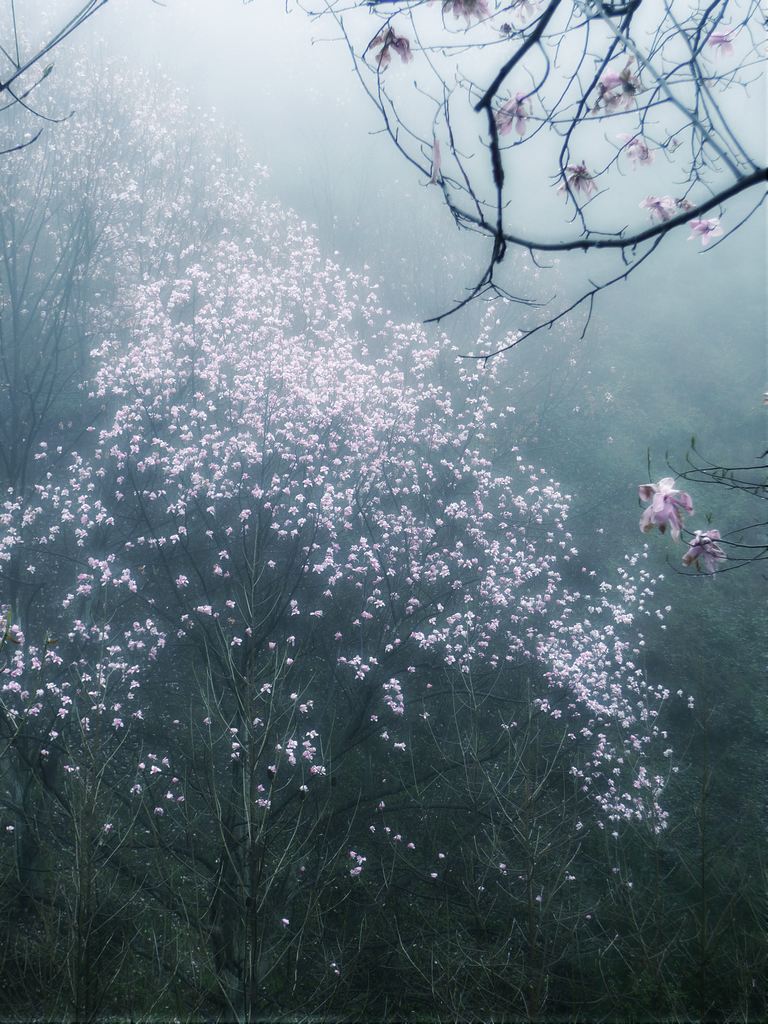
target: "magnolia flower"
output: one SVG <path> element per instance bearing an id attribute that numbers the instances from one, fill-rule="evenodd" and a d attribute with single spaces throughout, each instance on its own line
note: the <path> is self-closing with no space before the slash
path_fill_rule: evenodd
<path id="1" fill-rule="evenodd" d="M 733 53 L 733 43 L 730 30 L 729 32 L 713 32 L 708 39 L 708 45 L 716 50 L 718 55 L 726 56 Z"/>
<path id="2" fill-rule="evenodd" d="M 496 113 L 495 117 L 496 125 L 500 135 L 508 134 L 514 128 L 518 135 L 523 136 L 526 130 L 526 123 L 529 116 L 528 104 L 524 93 L 518 92 L 513 99 L 508 100 Z"/>
<path id="3" fill-rule="evenodd" d="M 658 197 L 654 196 L 648 196 L 642 200 L 638 206 L 649 210 L 651 219 L 661 222 L 665 222 L 671 219 L 675 215 L 676 205 L 674 200 L 669 196 Z"/>
<path id="4" fill-rule="evenodd" d="M 403 36 L 398 36 L 391 28 L 387 28 L 376 36 L 369 45 L 367 49 L 381 47 L 376 57 L 377 66 L 381 70 L 385 69 L 391 62 L 391 50 L 395 51 L 400 57 L 403 63 L 409 63 L 413 58 L 409 40 Z"/>
<path id="5" fill-rule="evenodd" d="M 710 219 L 694 219 L 689 222 L 692 232 L 688 239 L 689 241 L 699 236 L 703 248 L 707 246 L 712 238 L 722 235 L 723 231 L 718 218 L 712 218 Z"/>
<path id="6" fill-rule="evenodd" d="M 617 134 L 617 138 L 625 144 L 623 148 L 626 154 L 636 167 L 638 166 L 649 165 L 654 162 L 654 154 L 641 135 L 632 135 L 625 133 Z"/>
<path id="7" fill-rule="evenodd" d="M 518 22 L 522 23 L 530 19 L 536 13 L 538 6 L 538 0 L 513 0 L 511 5 L 513 16 Z"/>
<path id="8" fill-rule="evenodd" d="M 674 489 L 675 478 L 668 477 L 660 480 L 655 484 L 639 485 L 639 498 L 650 503 L 640 519 L 640 528 L 642 532 L 649 532 L 654 526 L 658 526 L 660 533 L 664 534 L 668 526 L 674 540 L 679 539 L 682 522 L 681 515 L 683 511 L 689 514 L 693 513 L 692 500 L 686 492 Z"/>
<path id="9" fill-rule="evenodd" d="M 693 564 L 700 570 L 699 559 L 703 564 L 705 572 L 712 573 L 716 571 L 717 563 L 728 558 L 721 546 L 717 543 L 721 538 L 719 531 L 715 529 L 705 531 L 695 531 L 687 551 L 683 557 L 682 562 L 686 566 Z"/>
<path id="10" fill-rule="evenodd" d="M 581 192 L 587 196 L 597 191 L 597 185 L 587 168 L 584 162 L 574 165 L 568 165 L 566 169 L 565 180 L 563 184 L 559 187 L 559 191 L 563 191 L 568 190 L 576 193 Z"/>
<path id="11" fill-rule="evenodd" d="M 432 156 L 432 168 L 430 180 L 430 183 L 434 184 L 438 182 L 441 175 L 441 152 L 439 142 L 436 137 L 433 139 Z"/>
<path id="12" fill-rule="evenodd" d="M 487 4 L 487 0 L 444 0 L 443 5 L 443 13 L 453 12 L 455 18 L 464 17 L 468 26 L 474 16 L 479 21 L 492 16 Z"/>
<path id="13" fill-rule="evenodd" d="M 602 102 L 607 112 L 621 108 L 628 109 L 634 104 L 635 98 L 641 87 L 639 78 L 630 72 L 634 58 L 630 58 L 621 73 L 611 69 L 606 69 L 602 74 L 598 82 L 598 96 L 595 106 L 597 110 Z"/>

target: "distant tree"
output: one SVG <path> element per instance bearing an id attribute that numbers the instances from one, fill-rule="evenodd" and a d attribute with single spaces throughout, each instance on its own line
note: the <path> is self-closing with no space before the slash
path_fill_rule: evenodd
<path id="1" fill-rule="evenodd" d="M 422 327 L 388 321 L 371 281 L 323 259 L 305 224 L 265 199 L 220 145 L 197 146 L 182 133 L 169 154 L 167 125 L 180 121 L 171 92 L 121 132 L 129 149 L 92 191 L 106 245 L 85 265 L 92 350 L 79 369 L 99 416 L 65 458 L 37 435 L 30 451 L 33 476 L 8 478 L 0 520 L 0 584 L 41 587 L 44 599 L 4 609 L 0 646 L 0 804 L 9 823 L 6 890 L 31 945 L 39 927 L 57 956 L 13 946 L 14 963 L 43 963 L 34 977 L 58 978 L 56 1011 L 91 1020 L 116 1001 L 110 982 L 143 955 L 162 974 L 165 993 L 184 976 L 197 1000 L 244 1020 L 297 1005 L 324 1008 L 343 970 L 354 977 L 376 944 L 376 891 L 409 918 L 399 894 L 413 890 L 423 906 L 435 899 L 443 859 L 457 865 L 446 876 L 447 919 L 492 914 L 478 895 L 492 871 L 504 907 L 526 924 L 527 953 L 508 974 L 511 991 L 527 963 L 535 980 L 520 997 L 535 1009 L 545 1005 L 547 968 L 564 954 L 561 910 L 574 916 L 564 873 L 584 834 L 633 821 L 664 830 L 661 714 L 670 695 L 642 672 L 640 623 L 651 610 L 652 580 L 637 557 L 601 590 L 581 567 L 567 522 L 569 501 L 548 474 L 508 445 L 514 414 L 492 368 L 463 364 L 447 338 L 431 341 Z M 42 178 L 61 167 L 39 147 L 17 157 L 34 162 Z M 93 158 L 74 122 L 58 140 Z M 442 804 L 470 809 L 448 827 L 438 817 Z M 9 353 L 24 354 L 24 336 L 9 333 Z M 169 918 L 175 922 L 175 943 L 158 941 Z M 566 803 L 569 830 L 558 836 L 555 821 Z M 126 90 L 104 81 L 100 91 L 118 100 Z M 164 178 L 170 162 L 179 166 L 170 194 Z M 85 141 L 100 137 L 97 121 L 84 124 Z M 485 959 L 485 985 L 499 962 Z"/>
<path id="2" fill-rule="evenodd" d="M 690 240 L 709 247 L 737 231 L 764 203 L 768 176 L 761 147 L 765 9 L 757 0 L 717 0 L 713 3 L 571 0 L 299 0 L 309 15 L 335 22 L 352 58 L 358 81 L 379 110 L 385 133 L 424 183 L 439 188 L 457 226 L 486 235 L 491 242 L 487 266 L 465 295 L 435 321 L 480 297 L 501 296 L 522 306 L 517 328 L 476 355 L 487 356 L 505 351 L 577 310 L 583 313 L 585 331 L 598 295 L 654 256 L 668 236 L 688 231 Z M 562 296 L 556 274 L 540 296 L 513 262 L 505 279 L 499 268 L 510 252 L 521 252 L 540 262 L 570 251 L 591 254 L 587 276 Z M 750 193 L 749 205 L 737 204 L 725 205 L 741 193 Z M 613 264 L 597 251 L 615 255 Z"/>

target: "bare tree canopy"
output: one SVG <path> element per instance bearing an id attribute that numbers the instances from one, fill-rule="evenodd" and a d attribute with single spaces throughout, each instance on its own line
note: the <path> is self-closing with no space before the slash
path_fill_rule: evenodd
<path id="1" fill-rule="evenodd" d="M 20 21 L 20 5 L 14 0 L 6 0 L 0 38 L 0 114 L 6 115 L 9 111 L 21 109 L 28 112 L 39 124 L 36 131 L 28 133 L 16 143 L 0 150 L 0 155 L 6 155 L 31 145 L 38 139 L 46 123 L 58 123 L 62 118 L 52 118 L 35 107 L 33 93 L 52 72 L 54 68 L 51 58 L 53 51 L 99 10 L 105 6 L 110 0 L 90 0 L 81 4 L 75 12 L 51 29 L 44 42 L 30 46 L 26 42 L 23 25 Z"/>
<path id="2" fill-rule="evenodd" d="M 569 0 L 299 0 L 308 14 L 335 22 L 352 55 L 358 79 L 380 111 L 384 127 L 399 151 L 442 194 L 456 225 L 487 235 L 491 243 L 487 263 L 464 297 L 432 319 L 439 320 L 480 296 L 502 296 L 526 307 L 518 328 L 488 357 L 508 349 L 578 309 L 588 322 L 597 294 L 624 279 L 654 254 L 667 236 L 684 231 L 696 246 L 715 246 L 743 225 L 762 204 L 766 194 L 762 73 L 765 60 L 766 8 L 759 0 L 666 0 L 662 2 Z M 523 251 L 544 267 L 555 255 L 577 251 L 593 254 L 585 281 L 567 297 L 542 284 L 542 295 L 521 294 L 498 269 L 512 248 Z M 612 250 L 615 259 L 597 257 L 596 250 Z M 725 203 L 748 191 L 749 201 Z"/>

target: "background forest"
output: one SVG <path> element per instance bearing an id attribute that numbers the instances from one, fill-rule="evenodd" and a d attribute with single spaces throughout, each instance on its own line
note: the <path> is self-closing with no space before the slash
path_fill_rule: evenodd
<path id="1" fill-rule="evenodd" d="M 603 302 L 585 338 L 569 319 L 490 363 L 464 358 L 504 335 L 513 312 L 501 299 L 425 326 L 481 260 L 479 240 L 454 231 L 434 191 L 392 158 L 347 70 L 297 14 L 192 3 L 104 12 L 61 53 L 39 111 L 55 119 L 34 144 L 4 156 L 0 178 L 0 1018 L 10 1020 L 761 1021 L 766 1007 L 764 577 L 759 563 L 713 576 L 682 571 L 683 545 L 638 530 L 637 484 L 686 470 L 690 445 L 723 465 L 750 465 L 760 456 L 765 257 L 760 222 L 703 256 L 683 239 Z M 699 518 L 732 530 L 759 520 L 763 494 L 687 482 Z M 5 113 L 3 150 L 37 129 L 23 106 Z M 538 280 L 539 267 L 520 258 L 511 269 L 517 280 Z"/>

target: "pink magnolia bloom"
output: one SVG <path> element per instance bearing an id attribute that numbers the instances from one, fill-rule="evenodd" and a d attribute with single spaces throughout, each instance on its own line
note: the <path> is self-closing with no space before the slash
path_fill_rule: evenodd
<path id="1" fill-rule="evenodd" d="M 616 136 L 620 141 L 624 142 L 624 151 L 635 166 L 647 166 L 654 162 L 654 153 L 649 147 L 641 135 L 631 135 L 626 133 L 622 133 Z"/>
<path id="2" fill-rule="evenodd" d="M 660 480 L 655 484 L 639 485 L 639 498 L 650 503 L 640 519 L 640 528 L 642 532 L 649 532 L 654 526 L 658 526 L 660 533 L 664 534 L 668 526 L 674 539 L 679 539 L 682 524 L 681 513 L 685 512 L 689 514 L 693 512 L 692 501 L 689 494 L 674 488 L 675 478 L 667 477 Z"/>
<path id="3" fill-rule="evenodd" d="M 566 169 L 565 181 L 559 188 L 560 192 L 568 189 L 572 192 L 576 193 L 580 192 L 587 196 L 597 191 L 597 185 L 587 168 L 584 162 L 574 165 L 568 165 Z"/>
<path id="4" fill-rule="evenodd" d="M 658 197 L 654 196 L 648 196 L 642 200 L 638 206 L 649 210 L 651 219 L 661 222 L 665 222 L 671 219 L 675 215 L 676 209 L 675 201 L 669 196 Z"/>
<path id="5" fill-rule="evenodd" d="M 525 94 L 518 92 L 515 97 L 507 101 L 496 113 L 495 118 L 497 128 L 500 135 L 508 134 L 514 128 L 517 134 L 521 136 L 525 135 L 527 119 L 530 115 Z"/>
<path id="6" fill-rule="evenodd" d="M 708 39 L 708 45 L 716 50 L 718 56 L 726 56 L 732 54 L 734 49 L 730 30 L 729 32 L 713 32 Z"/>
<path id="7" fill-rule="evenodd" d="M 717 542 L 722 538 L 719 531 L 715 529 L 704 531 L 695 531 L 687 551 L 683 557 L 682 561 L 685 566 L 695 565 L 697 569 L 701 569 L 700 560 L 704 567 L 705 572 L 712 573 L 716 571 L 717 563 L 727 559 L 725 552 Z"/>
<path id="8" fill-rule="evenodd" d="M 511 5 L 513 18 L 522 24 L 531 18 L 536 12 L 539 5 L 537 0 L 513 0 Z"/>
<path id="9" fill-rule="evenodd" d="M 491 13 L 487 4 L 487 0 L 444 0 L 443 5 L 443 13 L 452 12 L 455 18 L 464 17 L 468 26 L 473 17 L 480 21 L 486 18 L 491 18 Z"/>
<path id="10" fill-rule="evenodd" d="M 379 52 L 376 56 L 377 67 L 382 71 L 391 63 L 391 50 L 395 51 L 400 57 L 403 63 L 409 63 L 413 58 L 409 40 L 404 36 L 398 36 L 391 27 L 378 34 L 368 46 L 369 50 L 380 47 Z"/>
<path id="11" fill-rule="evenodd" d="M 712 218 L 708 219 L 694 219 L 689 222 L 692 232 L 688 240 L 699 237 L 703 247 L 707 246 L 712 238 L 722 235 L 723 231 L 718 218 Z"/>
<path id="12" fill-rule="evenodd" d="M 438 182 L 441 175 L 441 153 L 439 141 L 435 138 L 433 139 L 432 156 L 432 168 L 430 180 L 430 183 L 434 184 Z"/>
<path id="13" fill-rule="evenodd" d="M 607 112 L 611 112 L 621 108 L 628 109 L 635 103 L 635 98 L 641 87 L 640 79 L 630 71 L 634 58 L 630 58 L 621 73 L 611 69 L 606 69 L 602 74 L 598 82 L 598 97 L 594 108 L 599 109 L 601 102 Z"/>

